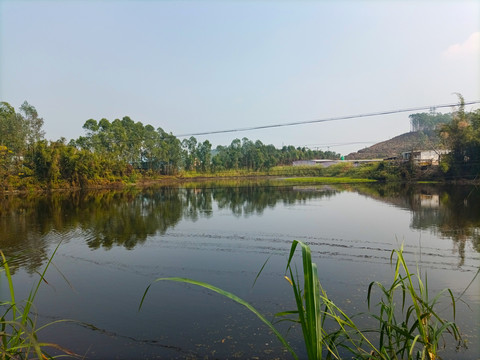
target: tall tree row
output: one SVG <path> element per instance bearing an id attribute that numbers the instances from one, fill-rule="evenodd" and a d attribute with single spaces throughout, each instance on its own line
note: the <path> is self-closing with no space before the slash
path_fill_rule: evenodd
<path id="1" fill-rule="evenodd" d="M 212 168 L 214 171 L 243 169 L 254 170 L 266 170 L 279 165 L 291 165 L 293 161 L 299 160 L 316 159 L 339 159 L 341 155 L 330 151 L 313 150 L 303 147 L 285 146 L 281 149 L 277 149 L 272 145 L 265 145 L 259 140 L 254 142 L 245 137 L 242 140 L 236 139 L 228 146 L 217 146 L 212 161 Z"/>
<path id="2" fill-rule="evenodd" d="M 135 122 L 127 116 L 120 119 L 116 119 L 111 122 L 105 118 L 98 121 L 91 119 L 87 120 L 83 127 L 86 131 L 86 136 L 82 136 L 75 140 L 69 143 L 79 149 L 90 151 L 102 157 L 106 157 L 140 170 L 150 170 L 159 172 L 165 174 L 171 174 L 176 173 L 181 163 L 181 154 L 180 141 L 174 136 L 165 132 L 162 128 L 155 129 L 150 125 L 144 125 L 140 122 Z"/>
<path id="3" fill-rule="evenodd" d="M 127 116 L 111 121 L 104 118 L 100 120 L 90 119 L 83 124 L 84 135 L 67 143 L 64 138 L 54 141 L 44 140 L 43 119 L 39 117 L 36 108 L 25 102 L 21 105 L 18 112 L 8 103 L 4 102 L 0 104 L 0 184 L 15 186 L 29 184 L 33 185 L 37 182 L 53 187 L 66 185 L 81 186 L 124 179 L 139 173 L 158 174 L 175 174 L 179 171 L 216 172 L 216 171 L 245 169 L 252 170 L 265 170 L 277 165 L 290 165 L 294 160 L 331 157 L 338 158 L 339 154 L 285 146 L 281 149 L 277 149 L 272 145 L 266 145 L 258 140 L 254 142 L 246 138 L 233 140 L 229 146 L 218 146 L 214 151 L 208 139 L 200 143 L 194 136 L 182 141 L 162 129 L 136 122 Z"/>

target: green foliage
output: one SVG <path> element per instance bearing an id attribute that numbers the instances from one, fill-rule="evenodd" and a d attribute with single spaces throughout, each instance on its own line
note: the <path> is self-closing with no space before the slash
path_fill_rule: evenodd
<path id="1" fill-rule="evenodd" d="M 314 165 L 306 166 L 294 166 L 290 165 L 288 166 L 276 166 L 269 170 L 268 173 L 269 175 L 282 176 L 318 176 L 322 177 L 327 176 L 325 172 L 325 168 L 321 166 Z"/>
<path id="2" fill-rule="evenodd" d="M 0 102 L 0 145 L 4 146 L 18 154 L 24 150 L 25 146 L 25 138 L 23 124 L 17 116 L 13 107 L 9 104 L 5 102 Z"/>
<path id="3" fill-rule="evenodd" d="M 0 146 L 9 150 L 0 152 L 0 180 L 4 190 L 11 188 L 25 188 L 36 185 L 44 188 L 85 187 L 96 186 L 113 182 L 135 182 L 139 177 L 139 173 L 152 177 L 159 175 L 175 175 L 181 170 L 186 171 L 185 176 L 189 176 L 194 172 L 204 175 L 212 173 L 240 171 L 258 175 L 280 164 L 290 164 L 295 160 L 332 157 L 339 158 L 339 154 L 331 152 L 314 151 L 305 148 L 285 146 L 280 150 L 271 145 L 265 145 L 259 140 L 254 142 L 246 138 L 233 140 L 229 147 L 220 146 L 213 152 L 210 141 L 198 142 L 193 136 L 182 141 L 160 128 L 155 130 L 153 126 L 135 122 L 127 116 L 111 121 L 104 118 L 99 121 L 92 119 L 87 120 L 83 127 L 86 133 L 67 145 L 64 139 L 51 142 L 43 140 L 43 119 L 39 117 L 34 107 L 24 101 L 18 114 L 8 103 L 0 103 Z"/>
<path id="4" fill-rule="evenodd" d="M 380 162 L 353 164 L 352 162 L 343 162 L 325 167 L 319 165 L 299 166 L 281 166 L 270 169 L 267 173 L 268 175 L 298 177 L 317 177 L 322 178 L 331 177 L 331 182 L 340 181 L 333 178 L 364 179 L 386 181 L 401 181 L 400 168 L 399 164 L 395 163 L 382 161 Z"/>
<path id="5" fill-rule="evenodd" d="M 7 184 L 7 180 L 11 172 L 11 165 L 12 151 L 8 149 L 8 147 L 1 145 L 0 146 L 0 187 L 4 189 L 6 188 Z"/>
<path id="6" fill-rule="evenodd" d="M 307 183 L 312 184 L 333 184 L 354 183 L 367 183 L 374 182 L 377 180 L 360 178 L 340 177 L 302 177 L 300 178 L 288 178 L 279 180 L 279 182 L 301 184 Z"/>
<path id="7" fill-rule="evenodd" d="M 382 296 L 377 306 L 380 313 L 371 315 L 379 324 L 378 330 L 362 329 L 341 309 L 329 299 L 319 280 L 317 266 L 313 263 L 310 247 L 304 243 L 294 240 L 291 247 L 286 267 L 286 278 L 292 287 L 296 309 L 279 313 L 275 316 L 301 325 L 305 345 L 309 360 L 332 359 L 341 359 L 347 355 L 356 359 L 421 359 L 434 360 L 438 358 L 438 346 L 445 332 L 450 333 L 456 341 L 461 341 L 460 333 L 455 323 L 442 319 L 435 308 L 443 294 L 448 293 L 455 319 L 455 299 L 451 290 L 447 289 L 430 298 L 427 279 L 423 282 L 420 277 L 410 272 L 403 256 L 403 248 L 392 251 L 391 262 L 396 255 L 394 281 L 388 288 L 377 282 L 373 282 L 369 285 L 367 299 L 370 308 L 374 286 L 381 290 Z M 161 281 L 171 281 L 197 285 L 222 295 L 244 306 L 252 312 L 270 328 L 281 342 L 291 353 L 294 358 L 298 356 L 272 324 L 247 302 L 233 294 L 206 283 L 184 278 L 157 278 L 147 287 L 140 301 L 139 310 L 142 306 L 149 290 L 154 283 Z M 293 263 L 294 254 L 299 244 L 302 251 L 302 268 L 303 288 L 301 278 Z M 401 308 L 399 317 L 396 303 L 398 298 L 395 294 L 400 290 Z M 326 323 L 337 325 L 331 332 L 326 330 Z M 264 268 L 265 263 L 259 272 L 258 277 Z M 379 345 L 373 345 L 377 340 Z M 418 285 L 414 286 L 415 279 Z"/>
<path id="8" fill-rule="evenodd" d="M 448 293 L 452 306 L 454 320 L 456 303 L 453 294 L 450 289 L 445 289 L 431 298 L 428 291 L 428 282 L 426 274 L 423 282 L 419 275 L 410 273 L 403 255 L 403 248 L 399 249 L 392 251 L 391 259 L 396 255 L 394 282 L 388 288 L 377 282 L 372 282 L 369 287 L 367 299 L 370 307 L 372 288 L 376 285 L 381 291 L 382 297 L 377 305 L 380 313 L 372 316 L 377 320 L 379 325 L 378 332 L 380 336 L 378 357 L 389 359 L 403 359 L 407 358 L 424 359 L 436 359 L 440 340 L 443 340 L 443 335 L 446 331 L 453 336 L 455 340 L 461 342 L 461 336 L 456 323 L 443 320 L 434 308 L 444 293 Z M 399 319 L 396 292 L 400 292 L 402 302 Z M 406 298 L 410 299 L 410 306 L 406 307 Z M 417 286 L 413 285 L 416 278 Z"/>
<path id="9" fill-rule="evenodd" d="M 45 134 L 42 128 L 44 123 L 44 119 L 39 117 L 37 111 L 34 106 L 25 101 L 20 107 L 20 117 L 23 119 L 27 144 L 31 146 L 37 142 L 43 139 Z"/>
<path id="10" fill-rule="evenodd" d="M 459 104 L 456 111 L 453 114 L 453 118 L 451 122 L 443 125 L 440 129 L 440 135 L 444 143 L 452 152 L 445 157 L 448 164 L 443 167 L 447 172 L 447 175 L 454 177 L 477 178 L 480 173 L 480 109 L 469 113 L 465 111 L 464 99 L 461 94 L 457 94 L 459 98 Z"/>
<path id="11" fill-rule="evenodd" d="M 301 324 L 308 353 L 310 359 L 322 359 L 319 348 L 326 347 L 327 358 L 341 358 L 341 352 L 348 352 L 355 358 L 382 359 L 436 359 L 440 340 L 445 332 L 450 333 L 458 342 L 462 339 L 455 323 L 443 320 L 434 309 L 442 295 L 448 292 L 452 305 L 454 319 L 455 317 L 455 300 L 451 291 L 447 288 L 430 299 L 427 278 L 423 283 L 420 277 L 410 272 L 403 256 L 403 248 L 392 251 L 391 260 L 396 255 L 395 273 L 392 285 L 386 289 L 381 283 L 373 282 L 369 285 L 367 298 L 370 307 L 373 286 L 378 286 L 382 291 L 383 296 L 378 304 L 379 313 L 370 315 L 379 322 L 378 335 L 378 346 L 374 345 L 368 330 L 361 329 L 338 307 L 330 300 L 318 281 L 316 266 L 311 261 L 311 253 L 308 245 L 294 240 L 291 249 L 287 269 L 290 274 L 298 310 L 289 313 L 297 314 Z M 298 275 L 294 277 L 291 262 L 297 244 L 301 244 L 302 250 L 304 286 L 302 291 L 299 285 Z M 321 326 L 327 318 L 338 325 L 338 329 L 327 334 Z M 395 294 L 397 290 L 401 291 L 402 305 L 400 319 L 397 311 Z M 414 286 L 414 278 L 417 278 L 417 287 Z M 407 307 L 407 297 L 411 305 Z"/>
<path id="12" fill-rule="evenodd" d="M 194 171 L 198 172 L 205 173 L 210 171 L 212 167 L 212 157 L 211 150 L 212 146 L 210 142 L 206 140 L 202 143 L 197 143 L 197 139 L 193 136 L 189 138 L 182 141 L 182 149 L 183 166 L 185 171 Z"/>
<path id="13" fill-rule="evenodd" d="M 417 113 L 409 115 L 411 126 L 413 131 L 421 131 L 436 130 L 444 124 L 451 122 L 452 118 L 452 114 L 446 114 L 438 113 L 434 114 L 422 113 Z"/>
<path id="14" fill-rule="evenodd" d="M 31 358 L 44 359 L 51 359 L 52 357 L 45 352 L 45 348 L 54 348 L 72 356 L 76 355 L 56 344 L 40 342 L 38 338 L 38 332 L 47 326 L 54 324 L 52 323 L 48 324 L 41 327 L 37 327 L 36 320 L 32 310 L 34 300 L 42 283 L 45 282 L 45 275 L 58 248 L 57 246 L 40 276 L 35 286 L 33 287 L 23 305 L 16 299 L 14 286 L 10 269 L 6 257 L 0 249 L 0 255 L 2 263 L 0 272 L 3 272 L 7 280 L 10 299 L 0 299 L 0 334 L 0 359 L 27 359 Z"/>
<path id="15" fill-rule="evenodd" d="M 17 157 L 23 156 L 26 150 L 36 142 L 42 139 L 44 135 L 42 128 L 44 122 L 42 118 L 39 118 L 36 109 L 25 101 L 20 108 L 20 112 L 16 113 L 14 108 L 6 102 L 0 102 L 0 144 L 7 147 L 12 150 Z"/>
<path id="16" fill-rule="evenodd" d="M 28 189 L 34 187 L 57 188 L 101 186 L 127 182 L 132 183 L 142 177 L 156 178 L 160 175 L 176 175 L 183 170 L 183 176 L 222 176 L 229 173 L 233 176 L 256 175 L 343 177 L 372 179 L 384 181 L 414 180 L 421 176 L 427 179 L 438 177 L 440 173 L 424 174 L 410 164 L 399 166 L 384 163 L 370 164 L 354 164 L 346 162 L 325 168 L 319 167 L 291 167 L 292 161 L 314 159 L 339 159 L 341 155 L 328 151 L 315 151 L 304 147 L 284 146 L 280 149 L 246 138 L 233 140 L 229 146 L 219 146 L 213 151 L 210 141 L 199 142 L 193 136 L 182 141 L 162 129 L 136 122 L 127 116 L 112 121 L 89 119 L 84 124 L 85 135 L 66 144 L 65 139 L 51 142 L 43 140 L 43 121 L 33 106 L 24 101 L 18 112 L 5 101 L 0 106 L 0 189 L 4 191 L 14 189 Z M 480 172 L 480 110 L 470 113 L 464 111 L 463 98 L 459 94 L 460 102 L 458 110 L 452 114 L 411 114 L 412 126 L 427 131 L 442 124 L 440 131 L 445 145 L 453 151 L 442 161 L 441 170 L 448 176 L 477 177 Z"/>
<path id="17" fill-rule="evenodd" d="M 322 351 L 324 346 L 329 344 L 324 343 L 329 336 L 323 328 L 327 313 L 320 308 L 326 304 L 327 297 L 318 279 L 318 273 L 317 266 L 311 260 L 311 252 L 309 247 L 302 243 L 295 240 L 292 244 L 286 268 L 290 276 L 285 278 L 291 283 L 297 308 L 296 310 L 279 313 L 275 316 L 286 316 L 295 315 L 294 321 L 300 322 L 302 329 L 303 336 L 309 359 L 322 359 Z M 298 243 L 302 247 L 303 271 L 303 277 L 304 281 L 303 290 L 300 286 L 300 282 L 298 274 L 294 274 L 291 263 Z"/>
<path id="18" fill-rule="evenodd" d="M 323 159 L 327 158 L 334 159 L 339 159 L 340 155 L 333 152 L 314 151 L 306 148 L 296 148 L 292 146 L 285 146 L 281 149 L 277 149 L 272 145 L 266 145 L 259 141 L 253 142 L 246 137 L 241 140 L 237 139 L 233 140 L 230 146 L 218 146 L 212 159 L 212 167 L 214 171 L 244 169 L 258 171 L 268 171 L 276 166 L 285 165 L 290 165 L 297 160 Z"/>
<path id="19" fill-rule="evenodd" d="M 165 174 L 175 174 L 180 164 L 181 154 L 180 141 L 171 134 L 167 134 L 162 128 L 155 129 L 150 125 L 144 125 L 140 122 L 135 122 L 129 116 L 111 122 L 106 119 L 97 120 L 91 119 L 87 120 L 83 127 L 88 132 L 85 136 L 71 142 L 71 145 L 81 150 L 93 153 L 102 161 L 116 162 L 117 167 L 126 167 L 130 166 L 134 169 Z"/>
<path id="20" fill-rule="evenodd" d="M 115 160 L 89 151 L 84 149 L 78 149 L 61 141 L 51 142 L 43 141 L 39 141 L 27 155 L 24 162 L 26 169 L 31 169 L 34 177 L 40 183 L 50 188 L 71 187 L 87 187 L 94 184 L 98 181 L 119 181 L 132 175 L 132 168 L 128 164 L 120 163 Z"/>
<path id="21" fill-rule="evenodd" d="M 44 133 L 42 129 L 43 123 L 43 119 L 39 117 L 35 108 L 26 102 L 22 104 L 18 113 L 16 113 L 14 108 L 6 102 L 1 102 L 0 108 L 0 189 L 6 190 L 11 186 L 23 182 L 19 180 L 19 176 L 24 177 L 26 173 L 30 173 L 29 169 L 25 169 L 23 160 L 26 156 L 30 155 L 35 143 L 42 140 Z"/>

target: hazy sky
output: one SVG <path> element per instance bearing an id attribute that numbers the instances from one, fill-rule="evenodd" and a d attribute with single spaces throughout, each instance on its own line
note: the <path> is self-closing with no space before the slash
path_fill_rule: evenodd
<path id="1" fill-rule="evenodd" d="M 190 133 L 313 120 L 338 116 L 458 102 L 454 92 L 459 92 L 468 100 L 480 100 L 480 1 L 225 1 L 25 1 L 0 0 L 0 100 L 8 102 L 17 109 L 25 99 L 36 108 L 45 121 L 46 137 L 51 140 L 76 138 L 84 133 L 82 126 L 89 118 L 112 120 L 126 116 L 177 135 Z M 375 142 L 388 139 L 409 130 L 408 113 L 271 129 L 196 137 L 201 141 L 208 139 L 215 145 L 228 145 L 233 139 L 246 137 L 279 147 L 285 144 L 329 149 L 346 154 L 369 144 L 331 145 L 358 142 Z"/>

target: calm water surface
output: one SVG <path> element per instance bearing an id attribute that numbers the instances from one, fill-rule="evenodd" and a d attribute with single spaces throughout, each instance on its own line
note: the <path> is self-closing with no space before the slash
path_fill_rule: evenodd
<path id="1" fill-rule="evenodd" d="M 61 319 L 72 319 L 76 321 L 52 325 L 39 333 L 40 338 L 63 345 L 88 359 L 199 358 L 290 358 L 273 334 L 253 315 L 239 305 L 201 288 L 159 281 L 152 286 L 141 311 L 138 307 L 145 288 L 157 277 L 180 276 L 208 282 L 232 292 L 245 299 L 271 318 L 277 312 L 295 308 L 291 288 L 282 276 L 292 239 L 304 241 L 311 246 L 322 284 L 331 298 L 351 315 L 367 310 L 366 293 L 369 282 L 378 281 L 387 284 L 393 276 L 390 260 L 390 252 L 404 243 L 405 255 L 412 269 L 427 275 L 431 294 L 449 287 L 457 297 L 468 287 L 457 307 L 457 319 L 470 347 L 457 354 L 450 343 L 443 358 L 480 359 L 480 277 L 472 281 L 480 266 L 480 190 L 472 187 L 363 185 L 359 186 L 274 186 L 266 184 L 207 184 L 181 188 L 167 187 L 144 190 L 57 194 L 41 197 L 9 196 L 0 201 L 0 247 L 11 260 L 18 299 L 25 298 L 56 246 L 60 243 L 54 262 L 47 274 L 48 285 L 42 286 L 35 303 L 39 323 L 46 323 Z M 298 328 L 292 328 L 286 336 L 302 359 L 306 356 Z M 2 298 L 7 295 L 5 278 L 0 283 Z M 268 257 L 268 263 L 253 287 L 258 272 Z M 285 334 L 289 325 L 281 323 Z M 448 306 L 446 299 L 439 308 Z"/>

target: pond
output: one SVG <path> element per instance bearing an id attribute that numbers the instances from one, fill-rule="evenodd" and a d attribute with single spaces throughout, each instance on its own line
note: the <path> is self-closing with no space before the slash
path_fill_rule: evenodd
<path id="1" fill-rule="evenodd" d="M 267 182 L 207 183 L 118 191 L 59 193 L 42 196 L 5 196 L 0 202 L 0 248 L 10 260 L 18 300 L 25 298 L 56 247 L 57 251 L 35 302 L 38 324 L 67 319 L 74 321 L 56 323 L 38 332 L 40 339 L 59 344 L 89 359 L 136 359 L 159 358 L 198 359 L 249 358 L 290 359 L 290 355 L 266 326 L 245 308 L 219 295 L 197 286 L 158 281 L 151 287 L 140 312 L 138 308 L 146 287 L 158 277 L 179 276 L 207 282 L 234 293 L 252 304 L 270 319 L 278 312 L 293 309 L 295 305 L 291 287 L 284 278 L 287 259 L 292 240 L 300 240 L 310 245 L 322 285 L 334 302 L 350 315 L 367 311 L 367 288 L 372 281 L 390 284 L 394 273 L 390 261 L 391 251 L 403 245 L 404 253 L 412 271 L 428 276 L 429 291 L 433 294 L 449 287 L 457 298 L 456 320 L 469 346 L 456 354 L 454 345 L 447 340 L 446 349 L 439 353 L 446 358 L 478 359 L 480 355 L 480 277 L 474 278 L 480 267 L 480 189 L 468 186 L 379 184 L 359 185 L 288 185 Z M 306 357 L 299 327 L 280 322 L 279 327 L 302 359 Z M 8 295 L 7 285 L 3 276 L 0 285 L 2 300 Z M 446 297 L 440 307 L 449 308 Z M 444 316 L 451 319 L 451 311 L 445 310 Z M 257 280 L 257 275 L 268 258 L 267 263 Z M 300 252 L 296 262 L 301 267 Z"/>

